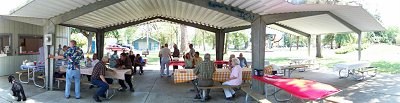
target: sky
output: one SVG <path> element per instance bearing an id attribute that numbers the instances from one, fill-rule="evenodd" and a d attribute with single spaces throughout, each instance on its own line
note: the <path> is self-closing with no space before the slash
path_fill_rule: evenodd
<path id="1" fill-rule="evenodd" d="M 400 27 L 400 12 L 397 10 L 400 10 L 400 0 L 355 0 L 365 2 L 364 8 L 368 9 L 369 12 L 374 12 L 377 10 L 378 10 L 381 17 L 383 23 L 382 23 L 385 27 L 392 26 L 396 26 Z M 28 1 L 26 0 L 0 0 L 0 15 L 7 15 L 11 12 L 9 11 L 12 10 Z"/>

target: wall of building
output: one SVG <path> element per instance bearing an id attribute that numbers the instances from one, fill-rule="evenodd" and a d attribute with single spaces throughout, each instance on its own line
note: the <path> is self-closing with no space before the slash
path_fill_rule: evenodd
<path id="1" fill-rule="evenodd" d="M 21 35 L 27 36 L 32 35 L 42 36 L 44 35 L 43 31 L 43 27 L 41 26 L 31 24 L 5 19 L 0 17 L 0 34 L 11 34 L 12 40 L 11 47 L 12 45 L 12 51 L 13 55 L 12 56 L 0 57 L 0 76 L 3 76 L 13 74 L 17 71 L 21 71 L 20 66 L 21 66 L 23 61 L 26 60 L 32 61 L 36 61 L 39 59 L 37 59 L 39 55 L 16 55 L 16 52 L 18 52 L 18 46 L 19 48 L 18 40 L 18 36 Z M 57 26 L 56 29 L 56 43 L 57 45 L 53 47 L 57 48 L 58 44 L 64 45 L 68 45 L 68 39 L 70 34 L 69 29 L 68 27 L 61 26 Z"/>
<path id="2" fill-rule="evenodd" d="M 12 35 L 12 40 L 11 44 L 12 54 L 16 54 L 17 51 L 18 53 L 18 46 L 19 48 L 18 39 L 18 35 L 43 35 L 43 28 L 44 27 L 31 24 L 15 21 L 10 20 L 6 19 L 0 17 L 0 33 L 8 33 Z"/>

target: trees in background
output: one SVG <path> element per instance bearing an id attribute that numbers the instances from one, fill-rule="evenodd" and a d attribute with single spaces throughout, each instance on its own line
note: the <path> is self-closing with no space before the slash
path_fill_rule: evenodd
<path id="1" fill-rule="evenodd" d="M 93 52 L 91 48 L 92 46 L 92 41 L 93 37 L 95 34 L 95 33 L 79 29 L 75 28 L 71 28 L 71 34 L 77 34 L 81 33 L 82 35 L 86 37 L 87 41 L 82 40 L 84 39 L 78 38 L 71 38 L 77 41 L 77 46 L 81 47 L 87 43 L 88 45 L 87 49 L 87 53 L 91 53 Z"/>
<path id="2" fill-rule="evenodd" d="M 232 32 L 226 35 L 229 35 L 228 41 L 227 41 L 229 45 L 233 45 L 235 50 L 246 49 L 245 47 L 246 43 L 250 42 L 249 41 L 249 39 L 248 35 L 240 31 L 236 32 Z"/>

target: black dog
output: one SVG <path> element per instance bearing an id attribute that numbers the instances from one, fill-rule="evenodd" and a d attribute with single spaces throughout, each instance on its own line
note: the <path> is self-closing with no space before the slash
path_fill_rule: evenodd
<path id="1" fill-rule="evenodd" d="M 12 88 L 11 89 L 13 93 L 13 96 L 18 97 L 18 100 L 16 101 L 21 101 L 21 94 L 22 96 L 22 100 L 25 101 L 26 101 L 26 97 L 24 91 L 24 90 L 20 82 L 16 81 L 13 75 L 10 75 L 8 78 L 9 83 L 13 84 L 12 85 Z"/>

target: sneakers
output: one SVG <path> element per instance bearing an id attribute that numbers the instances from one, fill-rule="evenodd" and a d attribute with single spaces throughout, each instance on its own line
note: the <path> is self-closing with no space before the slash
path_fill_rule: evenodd
<path id="1" fill-rule="evenodd" d="M 126 91 L 126 88 L 122 88 L 118 89 L 118 91 L 122 92 Z"/>
<path id="2" fill-rule="evenodd" d="M 197 95 L 193 98 L 196 99 L 201 99 L 200 95 Z"/>
<path id="3" fill-rule="evenodd" d="M 105 93 L 104 95 L 103 93 L 103 95 L 98 96 L 102 98 L 107 98 Z"/>
<path id="4" fill-rule="evenodd" d="M 102 102 L 98 96 L 93 96 L 93 99 L 97 102 Z"/>
<path id="5" fill-rule="evenodd" d="M 231 97 L 227 97 L 226 100 L 232 101 L 234 99 Z"/>
<path id="6" fill-rule="evenodd" d="M 132 88 L 131 87 L 130 92 L 134 92 L 136 91 Z"/>

